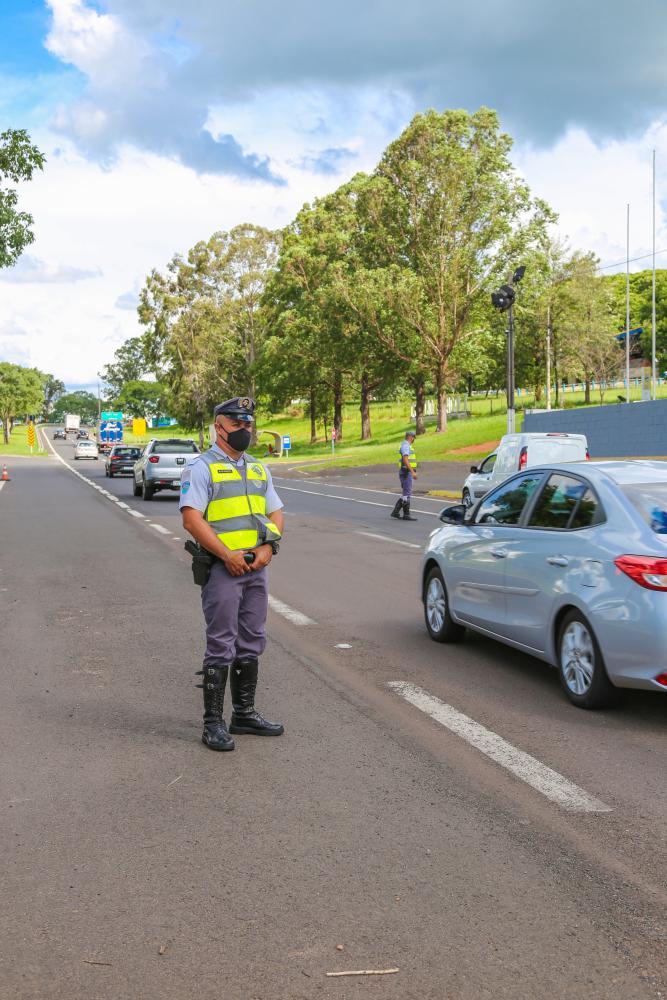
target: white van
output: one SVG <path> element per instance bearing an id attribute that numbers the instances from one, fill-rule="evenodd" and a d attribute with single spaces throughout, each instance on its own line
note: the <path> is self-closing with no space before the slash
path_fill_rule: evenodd
<path id="1" fill-rule="evenodd" d="M 465 481 L 462 493 L 462 501 L 468 508 L 475 504 L 493 488 L 518 471 L 530 467 L 588 460 L 589 456 L 586 436 L 581 434 L 570 434 L 562 432 L 550 432 L 548 433 L 524 433 L 510 434 L 503 436 L 496 451 L 484 459 L 480 466 L 472 466 L 470 474 Z"/>

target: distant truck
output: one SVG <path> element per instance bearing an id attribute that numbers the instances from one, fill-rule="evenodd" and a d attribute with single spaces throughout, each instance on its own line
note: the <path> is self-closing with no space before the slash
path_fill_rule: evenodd
<path id="1" fill-rule="evenodd" d="M 66 414 L 64 418 L 64 426 L 66 433 L 79 431 L 81 419 L 80 415 L 72 414 Z"/>
<path id="2" fill-rule="evenodd" d="M 98 427 L 98 445 L 100 452 L 105 454 L 110 452 L 113 445 L 123 442 L 123 424 L 122 420 L 108 419 L 110 420 L 101 420 Z"/>

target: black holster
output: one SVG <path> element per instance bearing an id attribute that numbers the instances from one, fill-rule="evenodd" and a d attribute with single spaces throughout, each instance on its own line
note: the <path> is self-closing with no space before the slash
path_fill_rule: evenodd
<path id="1" fill-rule="evenodd" d="M 202 587 L 207 583 L 210 576 L 212 565 L 216 561 L 216 557 L 211 554 L 198 543 L 191 540 L 187 540 L 184 545 L 185 550 L 192 556 L 192 568 L 193 578 L 195 585 Z"/>

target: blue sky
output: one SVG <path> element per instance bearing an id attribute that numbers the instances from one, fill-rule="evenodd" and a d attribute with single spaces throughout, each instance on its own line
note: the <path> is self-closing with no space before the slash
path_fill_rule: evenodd
<path id="1" fill-rule="evenodd" d="M 249 220 L 276 227 L 287 224 L 303 202 L 334 188 L 358 170 L 372 170 L 383 150 L 417 111 L 430 108 L 494 106 L 516 141 L 513 160 L 536 194 L 546 198 L 560 214 L 559 231 L 577 248 L 595 250 L 606 264 L 623 258 L 626 202 L 632 203 L 632 255 L 650 250 L 650 162 L 652 148 L 658 149 L 661 246 L 667 246 L 662 207 L 667 171 L 667 8 L 662 0 L 646 0 L 632 8 L 620 2 L 523 0 L 480 0 L 474 5 L 445 0 L 373 0 L 315 4 L 310 0 L 147 0 L 5 0 L 0 9 L 0 126 L 26 127 L 47 157 L 45 173 L 21 190 L 22 204 L 35 215 L 37 240 L 15 271 L 1 275 L 4 308 L 0 323 L 0 356 L 35 363 L 72 382 L 91 381 L 125 338 L 139 332 L 132 304 L 148 271 L 215 231 Z"/>

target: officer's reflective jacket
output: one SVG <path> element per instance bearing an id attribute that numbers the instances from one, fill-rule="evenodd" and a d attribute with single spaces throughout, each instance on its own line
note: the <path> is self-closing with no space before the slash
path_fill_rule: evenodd
<path id="1" fill-rule="evenodd" d="M 410 450 L 407 456 L 409 464 L 412 469 L 416 471 L 418 466 L 417 460 L 416 453 L 414 449 L 411 444 Z M 399 453 L 400 454 L 399 463 L 399 468 L 404 468 L 403 455 Z"/>
<path id="2" fill-rule="evenodd" d="M 213 489 L 213 496 L 205 510 L 205 518 L 213 528 L 221 542 L 233 551 L 252 549 L 268 541 L 281 539 L 281 535 L 277 527 L 266 515 L 266 498 L 268 479 L 266 468 L 260 461 L 247 460 L 240 466 L 221 458 L 219 453 L 211 449 L 201 455 L 208 467 Z"/>

